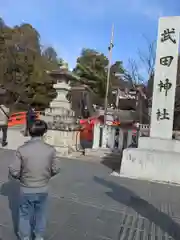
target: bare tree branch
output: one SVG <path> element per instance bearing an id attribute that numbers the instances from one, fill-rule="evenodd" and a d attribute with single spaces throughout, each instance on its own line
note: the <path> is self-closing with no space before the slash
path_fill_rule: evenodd
<path id="1" fill-rule="evenodd" d="M 144 36 L 143 36 L 146 42 L 147 45 L 147 49 L 144 53 L 142 50 L 138 50 L 138 56 L 139 60 L 138 63 L 133 59 L 129 59 L 128 64 L 127 78 L 126 78 L 132 85 L 134 87 L 138 85 L 143 84 L 149 80 L 154 74 L 155 56 L 155 49 L 156 43 L 155 41 L 151 42 Z M 140 70 L 142 67 L 145 71 L 145 74 L 142 74 Z"/>
<path id="2" fill-rule="evenodd" d="M 139 115 L 139 121 L 142 122 L 143 117 L 147 116 L 147 112 L 143 112 L 142 101 L 142 99 L 147 100 L 147 96 L 144 92 L 144 87 L 143 87 L 148 80 L 152 78 L 154 74 L 155 56 L 155 45 L 156 47 L 155 41 L 151 42 L 144 36 L 143 36 L 146 42 L 147 47 L 146 51 L 138 50 L 138 57 L 139 61 L 138 62 L 130 58 L 128 63 L 129 63 L 127 75 L 127 80 L 131 83 L 133 87 L 137 92 L 138 111 Z M 141 70 L 141 69 L 143 69 L 143 74 Z"/>
<path id="3" fill-rule="evenodd" d="M 135 60 L 131 59 L 129 59 L 128 64 L 129 62 L 128 73 L 129 78 L 126 80 L 130 81 L 134 89 L 137 85 L 144 83 L 144 80 L 139 71 L 138 66 Z"/>
<path id="4" fill-rule="evenodd" d="M 138 49 L 138 55 L 141 63 L 145 68 L 149 77 L 154 73 L 155 59 L 155 49 L 156 43 L 155 41 L 151 42 L 144 36 L 144 38 L 147 44 L 147 50 L 148 51 L 144 52 Z"/>

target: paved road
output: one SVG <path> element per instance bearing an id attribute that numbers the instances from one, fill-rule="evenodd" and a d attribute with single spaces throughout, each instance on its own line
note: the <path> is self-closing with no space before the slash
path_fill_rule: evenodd
<path id="1" fill-rule="evenodd" d="M 61 174 L 53 179 L 50 190 L 49 220 L 46 238 L 48 240 L 107 240 L 169 240 L 171 239 L 180 240 L 180 187 L 156 184 L 139 181 L 134 181 L 110 176 L 110 170 L 104 166 L 99 164 L 68 159 L 61 159 Z M 8 182 L 7 172 L 7 168 L 13 157 L 13 151 L 5 150 L 0 150 L 0 181 L 1 187 L 0 194 L 0 240 L 11 240 L 15 239 L 13 231 L 13 221 L 16 222 L 17 212 L 16 213 L 18 191 L 18 187 L 16 183 L 12 182 Z"/>
<path id="2" fill-rule="evenodd" d="M 18 126 L 16 127 L 10 127 L 8 130 L 8 145 L 4 148 L 6 149 L 15 150 L 25 142 L 29 140 L 29 137 L 24 137 L 23 132 L 24 134 L 23 130 L 24 132 L 24 127 L 22 126 Z M 0 133 L 0 149 L 1 147 L 1 143 L 2 133 Z"/>

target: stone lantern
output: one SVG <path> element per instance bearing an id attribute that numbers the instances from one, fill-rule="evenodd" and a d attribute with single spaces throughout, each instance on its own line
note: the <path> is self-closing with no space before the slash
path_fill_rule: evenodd
<path id="1" fill-rule="evenodd" d="M 54 88 L 56 89 L 57 93 L 57 97 L 50 103 L 50 108 L 46 110 L 45 114 L 44 119 L 48 124 L 48 131 L 45 137 L 45 141 L 50 144 L 56 147 L 57 153 L 61 156 L 66 156 L 76 151 L 79 146 L 79 125 L 76 120 L 74 111 L 71 108 L 71 103 L 68 101 L 67 96 L 68 93 L 71 89 L 70 80 L 78 80 L 78 77 L 74 76 L 67 68 L 66 66 L 63 66 L 58 69 L 48 73 L 56 80 L 56 84 L 54 84 Z"/>

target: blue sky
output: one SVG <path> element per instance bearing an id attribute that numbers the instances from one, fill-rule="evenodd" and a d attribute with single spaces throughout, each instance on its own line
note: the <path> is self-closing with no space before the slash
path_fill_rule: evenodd
<path id="1" fill-rule="evenodd" d="M 156 39 L 158 19 L 161 16 L 180 15 L 180 4 L 179 0 L 110 0 L 50 0 L 7 0 L 0 3 L 0 16 L 4 19 L 7 24 L 11 26 L 19 24 L 23 22 L 27 22 L 33 25 L 39 32 L 41 36 L 41 42 L 46 46 L 50 45 L 54 47 L 60 56 L 66 60 L 71 68 L 75 65 L 76 59 L 79 55 L 81 50 L 83 47 L 94 48 L 99 51 L 101 51 L 107 55 L 107 48 L 110 41 L 111 29 L 112 22 L 114 23 L 115 29 L 113 56 L 113 60 L 122 60 L 127 67 L 129 57 L 130 58 L 137 59 L 138 48 L 146 52 L 147 46 L 144 36 L 151 41 Z"/>

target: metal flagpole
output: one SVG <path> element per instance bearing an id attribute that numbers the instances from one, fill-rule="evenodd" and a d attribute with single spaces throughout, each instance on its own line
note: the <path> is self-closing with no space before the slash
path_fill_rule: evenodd
<path id="1" fill-rule="evenodd" d="M 114 34 L 114 23 L 112 26 L 111 37 L 110 46 L 108 48 L 108 69 L 107 76 L 106 91 L 104 106 L 104 123 L 106 123 L 107 108 L 108 106 L 108 95 L 109 91 L 110 75 L 111 66 L 112 56 L 112 50 L 114 46 L 113 44 Z"/>

